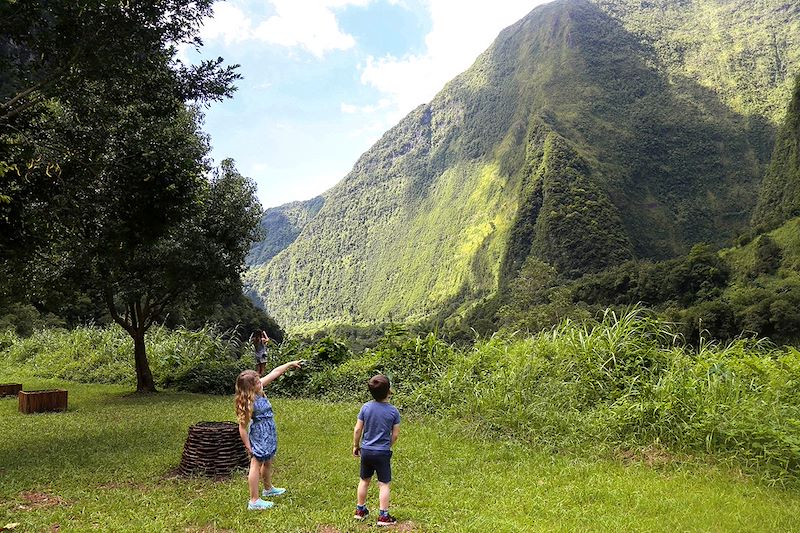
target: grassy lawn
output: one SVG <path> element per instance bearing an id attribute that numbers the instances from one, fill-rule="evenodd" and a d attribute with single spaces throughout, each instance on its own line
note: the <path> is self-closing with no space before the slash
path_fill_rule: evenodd
<path id="1" fill-rule="evenodd" d="M 324 532 L 377 530 L 372 520 L 362 525 L 352 519 L 358 468 L 350 453 L 353 424 L 359 405 L 273 399 L 280 436 L 275 481 L 289 490 L 272 511 L 248 512 L 245 473 L 239 473 L 229 480 L 183 479 L 169 474 L 178 465 L 189 425 L 201 421 L 234 420 L 232 397 L 166 393 L 139 398 L 120 386 L 86 385 L 4 374 L 2 382 L 22 382 L 27 389 L 62 387 L 69 389 L 69 410 L 65 413 L 26 415 L 18 413 L 16 398 L 0 399 L 0 525 L 17 522 L 16 531 L 269 531 Z M 644 464 L 546 455 L 514 443 L 496 442 L 469 435 L 458 422 L 406 416 L 395 454 L 392 512 L 402 522 L 395 529 L 410 531 L 785 531 L 796 529 L 800 512 L 800 492 L 775 489 L 711 466 L 670 464 L 654 468 Z M 372 487 L 368 504 L 375 515 L 377 510 L 377 489 Z"/>

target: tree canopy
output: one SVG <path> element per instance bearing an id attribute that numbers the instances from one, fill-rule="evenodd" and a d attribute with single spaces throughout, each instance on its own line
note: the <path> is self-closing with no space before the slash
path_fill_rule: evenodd
<path id="1" fill-rule="evenodd" d="M 196 34 L 203 17 L 209 15 L 213 0 L 109 1 L 43 1 L 7 2 L 0 6 L 0 67 L 6 75 L 0 83 L 0 271 L 6 296 L 23 293 L 34 298 L 49 290 L 80 291 L 105 304 L 112 317 L 134 337 L 138 390 L 154 390 L 144 347 L 144 333 L 172 304 L 235 287 L 261 214 L 252 181 L 240 175 L 229 160 L 210 174 L 207 139 L 201 130 L 203 104 L 232 96 L 237 78 L 236 65 L 224 67 L 222 58 L 187 66 L 174 58 L 178 45 L 202 46 Z"/>

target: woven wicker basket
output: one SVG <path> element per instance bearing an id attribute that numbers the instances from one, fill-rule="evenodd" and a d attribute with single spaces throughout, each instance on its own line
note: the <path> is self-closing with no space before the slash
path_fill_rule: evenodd
<path id="1" fill-rule="evenodd" d="M 190 427 L 178 470 L 181 475 L 229 476 L 235 468 L 248 466 L 250 461 L 248 455 L 239 435 L 238 425 L 232 422 L 201 422 Z"/>

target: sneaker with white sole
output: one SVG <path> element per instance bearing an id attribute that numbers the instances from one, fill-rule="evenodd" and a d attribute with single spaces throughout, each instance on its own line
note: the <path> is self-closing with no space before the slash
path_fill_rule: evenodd
<path id="1" fill-rule="evenodd" d="M 365 508 L 364 510 L 363 510 L 356 508 L 354 515 L 354 519 L 359 520 L 364 520 L 369 514 L 369 510 Z"/>
<path id="2" fill-rule="evenodd" d="M 264 510 L 269 509 L 274 506 L 273 502 L 263 500 L 259 498 L 255 501 L 248 501 L 248 510 Z"/>
<path id="3" fill-rule="evenodd" d="M 266 490 L 266 489 L 262 491 L 262 498 L 266 498 L 283 495 L 286 491 L 286 489 L 273 486 L 270 490 Z"/>

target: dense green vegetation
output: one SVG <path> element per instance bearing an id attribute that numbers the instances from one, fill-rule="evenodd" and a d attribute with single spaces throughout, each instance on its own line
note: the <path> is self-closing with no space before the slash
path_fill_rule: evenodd
<path id="1" fill-rule="evenodd" d="M 759 200 L 753 219 L 754 225 L 760 229 L 772 229 L 786 220 L 800 215 L 800 76 L 798 76 L 793 97 L 787 113 L 786 120 L 777 137 L 773 157 L 760 189 Z"/>
<path id="2" fill-rule="evenodd" d="M 542 261 L 556 268 L 558 277 L 575 278 L 627 261 L 663 260 L 686 255 L 694 244 L 725 245 L 748 228 L 761 178 L 773 152 L 775 130 L 783 123 L 800 60 L 800 11 L 782 0 L 766 0 L 755 6 L 746 1 L 698 0 L 690 1 L 579 0 L 554 2 L 540 7 L 503 32 L 471 68 L 448 83 L 433 101 L 411 112 L 358 160 L 348 177 L 326 194 L 325 205 L 283 251 L 249 272 L 248 287 L 281 322 L 290 327 L 437 317 L 457 321 L 481 311 L 486 302 L 507 293 L 525 262 Z"/>
<path id="3" fill-rule="evenodd" d="M 773 231 L 737 246 L 717 251 L 708 246 L 696 245 L 687 256 L 662 262 L 630 261 L 604 271 L 574 280 L 565 279 L 546 263 L 530 259 L 512 281 L 504 294 L 480 307 L 462 324 L 462 328 L 471 325 L 484 332 L 494 331 L 500 325 L 526 331 L 538 331 L 567 316 L 577 319 L 592 316 L 611 305 L 619 308 L 638 303 L 648 306 L 664 319 L 675 323 L 676 330 L 689 343 L 698 345 L 703 337 L 727 341 L 742 335 L 768 337 L 779 343 L 800 344 L 800 218 L 794 218 Z"/>
<path id="4" fill-rule="evenodd" d="M 402 329 L 391 329 L 375 347 L 353 357 L 330 339 L 323 339 L 302 354 L 313 362 L 311 374 L 293 376 L 277 385 L 275 390 L 335 400 L 365 397 L 359 385 L 379 370 L 392 377 L 395 388 L 394 401 L 409 409 L 467 420 L 492 434 L 508 435 L 545 450 L 577 452 L 587 449 L 610 451 L 644 447 L 656 443 L 674 453 L 709 454 L 775 481 L 796 483 L 800 475 L 800 441 L 797 437 L 797 423 L 800 407 L 797 385 L 800 381 L 800 352 L 794 348 L 777 348 L 767 342 L 745 339 L 723 344 L 705 341 L 697 350 L 687 346 L 673 328 L 636 310 L 620 316 L 608 311 L 600 322 L 577 323 L 567 320 L 555 328 L 531 336 L 497 335 L 466 348 L 455 348 L 430 334 L 424 337 L 405 334 Z M 292 348 L 283 358 L 294 357 Z"/>
<path id="5" fill-rule="evenodd" d="M 295 240 L 302 230 L 319 211 L 324 204 L 324 196 L 319 196 L 310 200 L 298 202 L 294 202 L 277 207 L 266 209 L 260 222 L 260 232 L 262 240 L 253 245 L 247 258 L 248 265 L 257 265 L 266 263 Z"/>
<path id="6" fill-rule="evenodd" d="M 232 398 L 168 392 L 149 396 L 127 395 L 127 388 L 110 385 L 82 385 L 50 379 L 34 379 L 21 370 L 3 374 L 34 388 L 68 387 L 70 408 L 65 414 L 20 415 L 13 399 L 0 399 L 0 433 L 15 437 L 0 439 L 0 524 L 20 523 L 14 531 L 181 531 L 355 532 L 375 529 L 352 520 L 358 464 L 348 452 L 357 403 L 330 404 L 305 400 L 273 399 L 280 445 L 274 481 L 289 490 L 271 511 L 260 513 L 246 511 L 246 477 L 241 473 L 224 480 L 174 477 L 171 472 L 178 465 L 189 425 L 202 421 L 234 420 Z M 657 449 L 608 460 L 548 454 L 505 440 L 472 435 L 463 425 L 440 417 L 420 417 L 405 413 L 394 459 L 392 510 L 401 522 L 397 530 L 426 532 L 447 531 L 481 532 L 550 531 L 719 531 L 792 530 L 800 507 L 797 493 L 771 488 L 713 466 L 675 463 L 672 457 Z M 374 507 L 378 495 L 372 490 L 369 502 Z"/>
<path id="7" fill-rule="evenodd" d="M 144 341 L 147 330 L 158 321 L 196 325 L 207 320 L 248 322 L 257 312 L 242 300 L 240 275 L 262 213 L 252 180 L 238 173 L 232 160 L 223 160 L 216 169 L 209 166 L 207 137 L 201 130 L 203 105 L 232 96 L 237 66 L 224 66 L 222 58 L 187 65 L 175 57 L 179 45 L 203 45 L 197 36 L 202 21 L 211 14 L 213 1 L 101 2 L 71 1 L 0 2 L 0 289 L 0 322 L 25 330 L 24 318 L 38 316 L 46 323 L 74 324 L 113 320 L 132 337 L 138 391 L 155 390 Z"/>
<path id="8" fill-rule="evenodd" d="M 540 124 L 533 128 L 527 144 L 526 162 L 530 166 L 523 187 L 523 197 L 505 259 L 511 272 L 519 270 L 519 263 L 530 257 L 538 257 L 569 277 L 600 270 L 632 258 L 631 244 L 624 232 L 619 214 L 607 196 L 592 179 L 590 165 L 576 153 L 566 140 Z"/>
<path id="9" fill-rule="evenodd" d="M 537 449 L 585 456 L 588 449 L 606 456 L 655 446 L 671 454 L 713 458 L 772 482 L 795 485 L 800 479 L 800 441 L 797 436 L 797 421 L 800 417 L 800 352 L 794 348 L 778 348 L 763 340 L 741 339 L 724 345 L 706 341 L 694 349 L 669 324 L 655 319 L 638 309 L 619 316 L 608 310 L 600 322 L 564 320 L 558 327 L 532 335 L 501 333 L 460 348 L 431 333 L 421 337 L 399 326 L 390 327 L 376 345 L 354 354 L 345 343 L 328 336 L 312 342 L 289 340 L 270 352 L 273 364 L 302 357 L 310 362 L 305 371 L 289 374 L 271 387 L 272 393 L 337 401 L 366 401 L 365 382 L 376 372 L 386 373 L 392 380 L 395 393 L 392 400 L 410 413 L 427 413 L 468 423 L 489 435 L 513 439 Z M 33 374 L 107 383 L 131 383 L 130 360 L 119 357 L 127 341 L 121 331 L 83 328 L 68 332 L 44 331 L 26 339 L 3 336 L 0 366 L 25 369 Z M 154 374 L 159 384 L 194 391 L 229 392 L 238 371 L 249 363 L 249 348 L 223 339 L 209 331 L 173 332 L 159 328 L 150 335 Z"/>
<path id="10" fill-rule="evenodd" d="M 10 332 L 0 334 L 0 348 L 3 360 L 1 364 L 27 368 L 39 377 L 54 377 L 75 382 L 117 384 L 129 386 L 137 384 L 132 355 L 133 342 L 126 332 L 114 325 L 102 328 L 94 327 L 77 327 L 69 330 L 55 329 L 38 330 L 30 336 L 20 337 Z M 151 368 L 157 385 L 185 391 L 226 394 L 232 393 L 236 376 L 244 369 L 252 366 L 252 356 L 243 343 L 229 333 L 207 328 L 192 331 L 180 328 L 174 329 L 158 326 L 150 329 L 147 335 Z"/>

